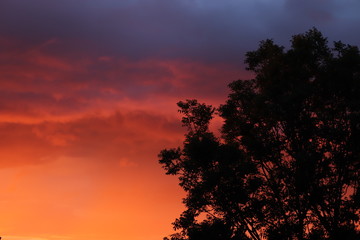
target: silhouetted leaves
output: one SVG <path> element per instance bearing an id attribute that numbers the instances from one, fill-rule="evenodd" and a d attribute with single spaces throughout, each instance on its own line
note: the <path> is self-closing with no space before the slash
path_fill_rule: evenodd
<path id="1" fill-rule="evenodd" d="M 277 45 L 271 40 L 262 41 L 258 50 L 247 53 L 246 58 L 248 69 L 256 74 L 255 79 L 235 81 L 229 85 L 231 92 L 226 103 L 218 108 L 217 112 L 224 120 L 219 139 L 209 129 L 209 124 L 216 110 L 210 105 L 200 104 L 195 99 L 177 103 L 184 117 L 182 122 L 188 129 L 183 148 L 164 150 L 159 154 L 160 162 L 169 174 L 177 175 L 181 185 L 187 193 L 184 203 L 187 209 L 174 223 L 175 229 L 181 231 L 171 236 L 171 240 L 223 239 L 310 239 L 359 239 L 360 187 L 360 55 L 357 47 L 335 42 L 333 48 L 329 47 L 327 41 L 318 30 L 312 29 L 305 33 L 293 36 L 289 50 Z"/>

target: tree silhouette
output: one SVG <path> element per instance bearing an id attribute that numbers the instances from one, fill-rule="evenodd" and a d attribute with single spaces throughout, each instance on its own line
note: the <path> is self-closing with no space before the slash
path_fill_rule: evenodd
<path id="1" fill-rule="evenodd" d="M 169 237 L 173 240 L 187 239 L 191 240 L 264 239 L 272 240 L 279 239 L 359 239 L 360 191 L 359 186 L 360 172 L 360 56 L 358 47 L 336 42 L 330 49 L 326 38 L 315 27 L 306 33 L 293 36 L 289 51 L 270 40 L 262 41 L 257 50 L 246 53 L 247 69 L 256 74 L 253 80 L 238 80 L 229 85 L 231 92 L 225 104 L 216 109 L 209 105 L 198 103 L 195 99 L 177 103 L 183 116 L 182 124 L 188 129 L 182 148 L 166 149 L 159 154 L 160 162 L 168 175 L 178 175 L 180 186 L 188 193 L 184 201 L 186 209 L 174 223 L 174 227 L 178 232 Z M 224 119 L 220 138 L 209 130 L 209 124 L 215 113 Z"/>

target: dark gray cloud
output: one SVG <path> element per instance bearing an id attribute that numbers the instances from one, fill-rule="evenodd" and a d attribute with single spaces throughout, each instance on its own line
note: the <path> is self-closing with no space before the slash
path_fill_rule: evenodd
<path id="1" fill-rule="evenodd" d="M 244 52 L 254 49 L 260 40 L 267 38 L 272 38 L 281 43 L 287 43 L 291 35 L 303 32 L 314 26 L 318 28 L 331 38 L 348 40 L 353 44 L 360 44 L 360 37 L 355 28 L 360 24 L 360 5 L 358 0 L 329 0 L 301 1 L 289 0 L 285 1 L 251 0 L 238 1 L 232 0 L 217 1 L 213 0 L 155 0 L 151 1 L 141 0 L 116 1 L 110 0 L 93 0 L 89 1 L 77 0 L 50 1 L 42 0 L 3 0 L 1 4 L 0 25 L 0 35 L 4 37 L 14 37 L 22 39 L 24 43 L 33 44 L 55 38 L 63 41 L 67 51 L 84 51 L 96 54 L 124 56 L 135 59 L 152 57 L 165 58 L 187 58 L 206 61 L 238 61 L 242 59 Z M 65 49 L 58 49 L 62 54 Z"/>

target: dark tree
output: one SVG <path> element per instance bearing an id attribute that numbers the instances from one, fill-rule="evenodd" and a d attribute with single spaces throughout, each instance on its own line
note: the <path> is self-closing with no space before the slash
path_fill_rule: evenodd
<path id="1" fill-rule="evenodd" d="M 360 191 L 359 187 L 360 175 L 360 56 L 358 47 L 336 42 L 331 49 L 327 41 L 318 30 L 312 29 L 303 34 L 293 36 L 289 50 L 277 45 L 271 40 L 262 41 L 258 50 L 246 53 L 247 68 L 255 74 L 255 78 L 251 80 L 238 80 L 229 85 L 231 92 L 225 104 L 216 109 L 209 105 L 201 104 L 194 100 L 179 102 L 180 111 L 184 116 L 182 122 L 189 129 L 182 148 L 164 150 L 159 154 L 160 162 L 168 174 L 179 176 L 180 186 L 188 193 L 184 201 L 186 209 L 173 225 L 178 232 L 169 238 L 174 239 L 204 240 L 211 239 L 215 240 L 266 239 L 270 240 L 295 239 L 359 239 Z M 209 129 L 209 123 L 215 113 L 224 119 L 220 137 L 216 137 Z"/>

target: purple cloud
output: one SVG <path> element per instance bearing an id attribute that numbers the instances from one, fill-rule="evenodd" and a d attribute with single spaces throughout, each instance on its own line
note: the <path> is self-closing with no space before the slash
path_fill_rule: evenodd
<path id="1" fill-rule="evenodd" d="M 351 33 L 360 22 L 360 17 L 357 13 L 360 7 L 358 1 L 347 1 L 347 4 L 339 0 L 325 1 L 267 1 L 263 0 L 251 1 L 236 1 L 232 0 L 220 1 L 208 0 L 196 1 L 192 0 L 172 1 L 159 0 L 151 1 L 140 0 L 136 1 L 72 1 L 68 0 L 55 2 L 40 0 L 25 1 L 15 0 L 6 0 L 1 3 L 2 14 L 0 16 L 0 35 L 20 38 L 29 44 L 56 38 L 68 45 L 66 51 L 84 51 L 102 55 L 107 55 L 111 54 L 136 59 L 153 57 L 168 58 L 186 58 L 205 61 L 221 61 L 240 62 L 245 52 L 256 48 L 258 41 L 268 38 L 273 38 L 286 43 L 291 35 L 305 31 L 313 26 L 317 27 L 334 40 L 341 39 L 350 41 L 355 44 L 360 41 L 360 36 Z"/>

